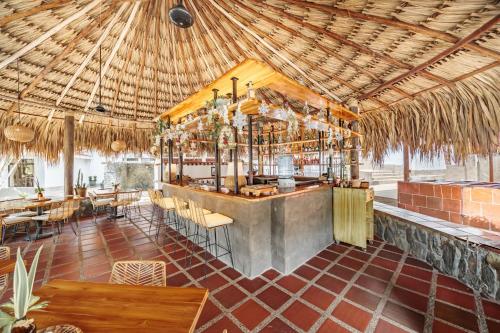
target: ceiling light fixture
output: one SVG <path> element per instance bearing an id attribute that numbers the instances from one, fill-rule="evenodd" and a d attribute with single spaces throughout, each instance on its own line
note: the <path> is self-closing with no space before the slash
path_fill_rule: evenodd
<path id="1" fill-rule="evenodd" d="M 170 9 L 169 12 L 170 21 L 175 25 L 181 28 L 188 28 L 192 26 L 194 22 L 193 16 L 192 16 L 184 5 L 182 0 L 180 0 L 178 4 Z"/>

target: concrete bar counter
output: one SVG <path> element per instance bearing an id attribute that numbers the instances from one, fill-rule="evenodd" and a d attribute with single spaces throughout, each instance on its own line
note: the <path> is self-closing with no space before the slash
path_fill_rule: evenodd
<path id="1" fill-rule="evenodd" d="M 327 185 L 323 185 L 298 188 L 292 192 L 256 198 L 231 195 L 205 191 L 199 189 L 164 183 L 163 187 L 164 195 L 194 200 L 207 209 L 233 218 L 234 222 L 229 228 L 234 264 L 234 268 L 248 277 L 254 277 L 271 268 L 275 269 L 287 275 L 332 242 L 332 189 Z M 219 258 L 224 262 L 230 263 L 229 256 Z M 218 237 L 219 243 L 225 237 Z"/>

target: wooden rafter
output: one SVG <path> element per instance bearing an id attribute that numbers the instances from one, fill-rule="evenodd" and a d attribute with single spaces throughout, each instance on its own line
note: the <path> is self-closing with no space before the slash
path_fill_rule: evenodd
<path id="1" fill-rule="evenodd" d="M 124 75 L 126 75 L 129 64 L 132 57 L 132 54 L 136 47 L 140 34 L 140 27 L 145 17 L 144 13 L 141 9 L 137 23 L 133 29 L 131 33 L 132 33 L 132 37 L 127 52 L 125 56 L 125 63 L 121 66 L 120 71 L 118 75 L 114 90 L 114 95 L 112 104 L 111 109 L 111 114 L 114 114 L 119 95 L 121 91 L 121 85 L 123 81 Z"/>
<path id="2" fill-rule="evenodd" d="M 157 1 L 155 4 L 156 15 L 155 20 L 155 44 L 153 52 L 154 52 L 154 79 L 153 77 L 154 83 L 154 111 L 155 109 L 154 115 L 157 116 L 158 114 L 158 70 L 159 72 L 158 66 L 159 50 L 160 30 L 161 8 L 161 4 Z"/>
<path id="3" fill-rule="evenodd" d="M 127 34 L 132 22 L 135 17 L 140 4 L 137 0 L 134 5 L 127 21 L 124 28 L 121 32 L 108 58 L 105 63 L 101 72 L 101 77 L 95 83 L 84 110 L 86 112 L 89 108 L 97 91 L 99 85 L 99 81 L 104 77 L 105 77 L 107 72 L 114 57 L 121 45 L 124 39 Z"/>
<path id="4" fill-rule="evenodd" d="M 191 33 L 196 45 L 201 58 L 203 61 L 205 65 L 206 69 L 210 75 L 211 80 L 213 80 L 216 78 L 215 77 L 211 68 L 210 65 L 209 65 L 205 55 L 202 50 L 196 34 L 196 29 L 192 28 L 194 29 L 189 29 L 190 34 Z"/>
<path id="5" fill-rule="evenodd" d="M 140 57 L 139 71 L 136 73 L 136 77 L 134 91 L 134 119 L 137 119 L 138 104 L 139 90 L 139 85 L 143 78 L 144 71 L 147 53 L 149 42 L 148 44 L 149 39 L 150 27 L 151 20 L 146 20 L 146 25 L 144 31 L 144 35 L 141 48 L 142 48 L 142 53 Z M 151 2 L 149 2 L 145 9 L 146 16 L 149 17 L 151 13 L 150 14 L 150 10 Z"/>
<path id="6" fill-rule="evenodd" d="M 21 99 L 25 97 L 35 89 L 39 83 L 43 80 L 50 71 L 58 65 L 71 53 L 72 53 L 81 40 L 87 37 L 91 33 L 96 30 L 98 26 L 97 26 L 96 22 L 99 22 L 105 20 L 112 14 L 115 7 L 111 6 L 98 17 L 90 24 L 81 30 L 75 37 L 71 39 L 62 52 L 52 59 L 35 77 L 20 93 L 20 97 Z M 8 108 L 7 115 L 15 109 L 16 104 L 12 102 L 12 105 Z"/>
<path id="7" fill-rule="evenodd" d="M 287 0 L 287 2 L 295 4 L 302 7 L 307 6 L 307 8 L 314 8 L 324 12 L 347 18 L 373 22 L 383 25 L 395 27 L 441 40 L 450 43 L 456 43 L 461 39 L 449 33 L 425 27 L 425 26 L 402 21 L 394 17 L 388 18 L 363 13 L 340 8 L 333 6 L 325 5 L 308 1 L 300 0 Z M 462 46 L 465 48 L 476 52 L 480 54 L 494 59 L 498 61 L 500 60 L 500 53 L 490 49 L 483 47 L 472 41 Z"/>
<path id="8" fill-rule="evenodd" d="M 364 94 L 359 97 L 360 100 L 365 99 L 377 93 L 398 82 L 418 73 L 428 67 L 443 59 L 472 41 L 479 38 L 481 35 L 496 26 L 500 19 L 500 15 L 496 15 L 480 27 L 456 43 L 452 46 L 441 52 L 435 56 L 421 64 L 415 67 L 409 71 L 390 80 L 382 84 L 376 88 Z"/>
<path id="9" fill-rule="evenodd" d="M 56 101 L 56 106 L 59 106 L 63 99 L 66 95 L 69 90 L 73 85 L 99 48 L 102 43 L 108 36 L 112 28 L 116 23 L 123 12 L 127 6 L 126 4 L 122 4 L 117 12 L 109 23 L 106 28 L 100 36 L 95 45 L 87 55 L 84 60 L 77 69 L 65 87 Z"/>
<path id="10" fill-rule="evenodd" d="M 31 42 L 26 45 L 5 59 L 0 62 L 0 70 L 4 68 L 12 62 L 21 57 L 39 45 L 44 41 L 52 36 L 74 21 L 80 18 L 97 5 L 99 4 L 99 0 L 94 0 L 83 8 L 77 11 L 72 15 L 56 25 Z"/>
<path id="11" fill-rule="evenodd" d="M 32 8 L 16 12 L 13 13 L 0 18 L 0 28 L 13 21 L 17 20 L 40 13 L 40 12 L 53 9 L 58 8 L 72 1 L 73 0 L 55 0 L 48 2 L 32 7 Z"/>
<path id="12" fill-rule="evenodd" d="M 242 28 L 253 37 L 263 45 L 270 50 L 276 55 L 287 63 L 304 77 L 308 80 L 319 89 L 327 94 L 332 98 L 340 102 L 342 102 L 340 98 L 331 92 L 325 87 L 314 79 L 307 76 L 305 72 L 301 69 L 293 62 L 279 52 L 272 46 L 264 40 L 248 27 L 244 25 L 236 19 L 229 13 L 213 0 L 209 0 L 215 8 L 217 8 L 222 14 Z"/>
<path id="13" fill-rule="evenodd" d="M 384 60 L 385 62 L 398 68 L 410 69 L 414 68 L 412 66 L 392 57 L 370 49 L 366 47 L 348 39 L 341 35 L 334 32 L 312 24 L 305 21 L 300 17 L 291 14 L 281 9 L 281 14 L 288 19 L 295 22 L 301 26 L 313 31 L 321 35 L 324 35 L 337 41 L 342 44 L 347 45 L 360 52 L 367 55 Z M 422 71 L 421 75 L 433 81 L 441 83 L 450 84 L 447 80 L 426 71 Z"/>

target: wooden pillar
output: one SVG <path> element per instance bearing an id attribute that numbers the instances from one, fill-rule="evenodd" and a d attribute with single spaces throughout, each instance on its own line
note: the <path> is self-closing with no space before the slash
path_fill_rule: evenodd
<path id="1" fill-rule="evenodd" d="M 216 139 L 215 144 L 215 178 L 216 192 L 220 192 L 220 186 L 221 188 L 220 179 L 221 172 L 220 163 L 221 163 L 220 158 L 220 154 L 219 150 L 218 139 Z M 214 106 L 217 99 L 218 89 L 212 89 L 213 93 L 213 96 Z"/>
<path id="2" fill-rule="evenodd" d="M 271 129 L 271 130 L 269 133 L 269 152 L 268 156 L 269 162 L 269 171 L 270 175 L 273 175 L 273 160 L 272 145 L 273 137 L 274 127 L 272 124 Z"/>
<path id="3" fill-rule="evenodd" d="M 183 186 L 183 155 L 182 148 L 183 147 L 179 146 L 179 181 L 180 186 Z"/>
<path id="4" fill-rule="evenodd" d="M 64 136 L 63 140 L 64 158 L 64 192 L 65 196 L 73 195 L 73 189 L 74 183 L 73 179 L 74 169 L 74 147 L 75 143 L 74 132 L 75 123 L 73 115 L 65 115 L 64 122 Z"/>
<path id="5" fill-rule="evenodd" d="M 248 156 L 249 164 L 248 181 L 248 185 L 253 185 L 253 135 L 252 116 L 248 115 L 248 152 L 249 158 Z"/>
<path id="6" fill-rule="evenodd" d="M 259 120 L 258 125 L 258 173 L 259 175 L 263 175 L 263 157 L 262 144 L 264 140 L 263 141 L 262 128 L 262 124 Z"/>
<path id="7" fill-rule="evenodd" d="M 171 139 L 168 139 L 168 165 L 169 179 L 169 183 L 172 183 L 172 168 L 173 148 L 173 144 Z M 167 124 L 167 128 L 170 129 L 171 127 L 171 121 L 170 117 L 168 117 Z M 163 159 L 162 161 L 162 166 L 163 164 Z"/>
<path id="8" fill-rule="evenodd" d="M 301 171 L 302 177 L 304 174 L 304 156 L 303 152 L 304 148 L 304 144 L 303 142 L 300 146 L 299 161 L 300 161 L 299 170 Z M 304 128 L 302 125 L 300 128 L 300 140 L 304 140 Z"/>
<path id="9" fill-rule="evenodd" d="M 350 152 L 350 161 L 351 179 L 359 179 L 360 176 L 359 171 L 359 153 L 357 149 L 357 148 L 359 144 L 359 139 L 357 136 L 356 138 L 352 138 L 352 146 Z M 358 121 L 353 121 L 351 124 L 351 130 L 357 132 L 358 132 L 359 126 Z M 357 105 L 353 105 L 355 106 L 350 106 L 350 109 L 353 113 L 358 114 L 359 110 Z"/>
<path id="10" fill-rule="evenodd" d="M 163 184 L 164 180 L 164 139 L 162 136 L 160 139 L 160 180 Z M 170 161 L 169 162 L 170 164 Z"/>
<path id="11" fill-rule="evenodd" d="M 494 182 L 494 165 L 493 154 L 491 150 L 489 150 L 488 158 L 489 160 L 489 182 Z"/>
<path id="12" fill-rule="evenodd" d="M 322 173 L 322 133 L 319 129 L 318 132 L 318 155 L 319 177 L 321 177 Z"/>
<path id="13" fill-rule="evenodd" d="M 410 178 L 410 170 L 409 163 L 410 163 L 408 146 L 407 145 L 403 145 L 403 166 L 404 180 L 405 182 L 409 182 Z"/>

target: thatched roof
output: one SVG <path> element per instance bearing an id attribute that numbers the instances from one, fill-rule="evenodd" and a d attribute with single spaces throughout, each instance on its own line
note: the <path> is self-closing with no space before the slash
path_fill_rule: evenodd
<path id="1" fill-rule="evenodd" d="M 16 84 L 16 59 L 19 58 L 23 106 L 26 122 L 47 133 L 46 143 L 31 144 L 48 155 L 58 154 L 47 149 L 60 149 L 61 120 L 64 111 L 87 115 L 80 131 L 92 141 L 79 143 L 84 149 L 97 148 L 109 153 L 109 143 L 98 136 L 104 127 L 106 133 L 114 133 L 116 126 L 143 129 L 129 146 L 134 149 L 145 150 L 149 144 L 146 139 L 154 126 L 153 119 L 200 89 L 246 58 L 255 58 L 266 62 L 279 71 L 319 92 L 336 97 L 343 102 L 358 100 L 368 149 L 379 160 L 389 146 L 398 146 L 403 142 L 426 153 L 433 153 L 451 143 L 458 157 L 470 152 L 484 153 L 496 147 L 500 123 L 498 64 L 500 60 L 499 5 L 495 0 L 412 1 L 310 0 L 187 0 L 183 2 L 195 17 L 195 24 L 189 29 L 178 29 L 168 21 L 168 8 L 174 5 L 175 0 L 44 0 L 2 0 L 0 4 L 0 104 L 2 125 L 11 122 L 15 112 Z M 94 109 L 98 100 L 99 44 L 102 48 L 102 104 L 110 111 L 109 118 L 95 115 Z M 6 152 L 15 146 L 6 144 L 2 136 L 0 152 Z M 52 109 L 56 110 L 49 126 L 43 126 Z"/>

